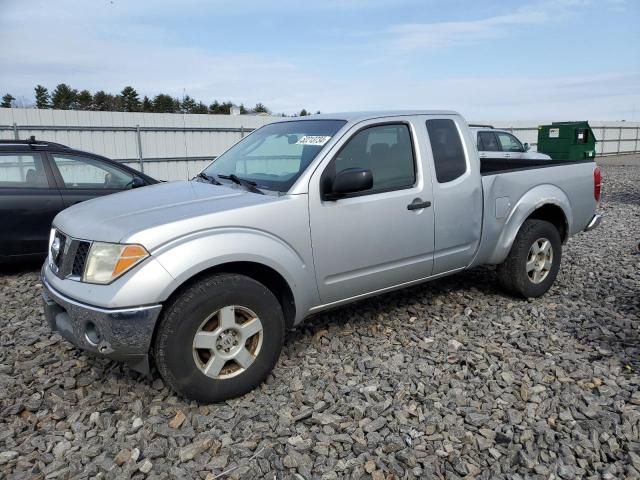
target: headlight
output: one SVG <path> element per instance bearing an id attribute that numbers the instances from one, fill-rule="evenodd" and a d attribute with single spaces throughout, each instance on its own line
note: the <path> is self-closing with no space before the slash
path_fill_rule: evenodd
<path id="1" fill-rule="evenodd" d="M 139 245 L 126 245 L 97 242 L 93 242 L 88 255 L 85 270 L 81 281 L 91 283 L 108 284 L 123 274 L 141 261 L 150 255 L 145 248 Z"/>

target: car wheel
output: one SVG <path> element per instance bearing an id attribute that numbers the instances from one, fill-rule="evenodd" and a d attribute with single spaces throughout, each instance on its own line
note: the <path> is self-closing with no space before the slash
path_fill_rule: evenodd
<path id="1" fill-rule="evenodd" d="M 285 323 L 281 306 L 272 292 L 262 284 L 247 276 L 235 274 L 218 274 L 204 278 L 189 286 L 167 305 L 157 330 L 154 346 L 154 359 L 161 376 L 172 389 L 189 399 L 205 403 L 217 402 L 243 395 L 261 384 L 276 365 L 283 345 Z"/>
<path id="2" fill-rule="evenodd" d="M 497 269 L 498 277 L 502 286 L 512 294 L 528 298 L 538 297 L 547 292 L 557 277 L 560 266 L 562 254 L 562 245 L 560 235 L 556 227 L 548 221 L 534 219 L 526 220 L 518 233 L 507 258 Z"/>

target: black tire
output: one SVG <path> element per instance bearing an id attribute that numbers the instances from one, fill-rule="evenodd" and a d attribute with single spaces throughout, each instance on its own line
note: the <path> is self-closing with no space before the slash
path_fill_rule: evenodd
<path id="1" fill-rule="evenodd" d="M 560 267 L 562 254 L 562 244 L 560 235 L 557 229 L 552 223 L 543 220 L 531 219 L 524 222 L 520 229 L 512 246 L 509 254 L 505 261 L 497 267 L 498 278 L 503 288 L 512 294 L 527 298 L 540 297 L 549 290 L 556 278 Z M 550 242 L 552 250 L 551 266 L 546 276 L 536 284 L 527 271 L 527 262 L 529 258 L 529 252 L 533 245 L 539 239 L 546 239 Z"/>
<path id="2" fill-rule="evenodd" d="M 218 402 L 243 395 L 261 384 L 275 367 L 283 345 L 285 330 L 285 323 L 281 305 L 271 291 L 260 283 L 247 276 L 236 274 L 216 274 L 202 279 L 189 286 L 167 305 L 160 320 L 154 344 L 154 357 L 156 365 L 164 381 L 174 390 L 189 399 L 204 403 Z M 220 309 L 233 305 L 244 307 L 255 313 L 261 322 L 263 334 L 261 344 L 253 362 L 245 370 L 230 378 L 212 378 L 204 374 L 196 362 L 196 356 L 201 353 L 194 353 L 194 338 L 207 318 Z M 240 365 L 231 362 L 231 369 Z"/>

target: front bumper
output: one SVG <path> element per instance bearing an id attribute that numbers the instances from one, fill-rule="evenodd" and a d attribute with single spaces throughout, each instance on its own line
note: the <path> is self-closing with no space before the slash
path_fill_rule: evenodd
<path id="1" fill-rule="evenodd" d="M 583 231 L 587 232 L 594 229 L 600 225 L 602 217 L 598 214 L 594 214 L 592 218 L 588 224 Z"/>
<path id="2" fill-rule="evenodd" d="M 59 332 L 62 337 L 76 346 L 93 354 L 128 363 L 134 369 L 143 373 L 148 373 L 149 369 L 148 355 L 155 326 L 161 310 L 162 305 L 155 305 L 117 309 L 106 309 L 84 304 L 67 297 L 53 288 L 47 281 L 45 277 L 41 276 L 45 316 L 52 330 Z"/>

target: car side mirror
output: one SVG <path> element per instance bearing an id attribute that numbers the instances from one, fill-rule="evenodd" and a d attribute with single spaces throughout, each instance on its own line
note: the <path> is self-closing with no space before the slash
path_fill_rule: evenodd
<path id="1" fill-rule="evenodd" d="M 132 178 L 131 188 L 138 188 L 146 185 L 145 181 L 141 178 L 136 176 Z"/>
<path id="2" fill-rule="evenodd" d="M 524 145 L 524 151 L 527 152 L 530 150 L 530 146 L 528 142 L 525 142 Z"/>
<path id="3" fill-rule="evenodd" d="M 337 174 L 332 183 L 330 192 L 327 192 L 326 199 L 331 200 L 335 200 L 349 194 L 365 191 L 371 189 L 373 186 L 373 177 L 371 171 L 367 169 L 357 168 L 349 168 L 341 171 Z"/>

